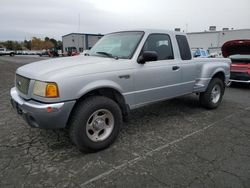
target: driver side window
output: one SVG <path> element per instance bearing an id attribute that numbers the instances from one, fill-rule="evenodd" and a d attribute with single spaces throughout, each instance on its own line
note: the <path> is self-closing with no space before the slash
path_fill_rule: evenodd
<path id="1" fill-rule="evenodd" d="M 158 60 L 163 60 L 174 59 L 173 51 L 171 41 L 169 35 L 165 34 L 150 34 L 145 43 L 141 53 L 142 53 L 145 51 L 154 51 L 156 52 L 158 56 Z"/>

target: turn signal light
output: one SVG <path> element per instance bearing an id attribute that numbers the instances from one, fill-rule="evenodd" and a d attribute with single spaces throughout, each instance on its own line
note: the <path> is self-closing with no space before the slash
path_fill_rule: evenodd
<path id="1" fill-rule="evenodd" d="M 59 97 L 59 91 L 56 83 L 48 83 L 46 87 L 46 95 L 45 96 L 49 98 L 52 98 Z"/>

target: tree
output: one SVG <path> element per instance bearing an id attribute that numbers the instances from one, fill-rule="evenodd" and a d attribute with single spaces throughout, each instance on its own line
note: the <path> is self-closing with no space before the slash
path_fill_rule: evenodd
<path id="1" fill-rule="evenodd" d="M 43 45 L 43 49 L 47 49 L 46 50 L 56 47 L 55 46 L 50 40 L 48 41 L 44 41 Z"/>
<path id="2" fill-rule="evenodd" d="M 43 41 L 39 38 L 33 37 L 31 42 L 31 46 L 32 50 L 42 50 L 43 49 L 43 45 L 44 41 Z"/>
<path id="3" fill-rule="evenodd" d="M 5 42 L 5 47 L 10 50 L 14 50 L 14 42 L 13 41 L 9 41 L 9 40 Z"/>
<path id="4" fill-rule="evenodd" d="M 58 40 L 57 43 L 57 49 L 63 50 L 61 49 L 63 48 L 62 41 Z"/>
<path id="5" fill-rule="evenodd" d="M 0 46 L 7 48 L 9 50 L 14 50 L 14 51 L 18 50 L 22 50 L 22 46 L 20 42 L 14 41 L 13 41 L 7 40 L 9 41 L 1 42 Z"/>
<path id="6" fill-rule="evenodd" d="M 31 50 L 31 40 L 27 41 L 29 40 L 24 40 L 24 42 L 23 46 L 27 49 Z"/>
<path id="7" fill-rule="evenodd" d="M 49 41 L 54 44 L 54 47 L 57 48 L 57 41 L 55 39 L 51 38 L 50 37 Z"/>
<path id="8" fill-rule="evenodd" d="M 19 42 L 15 41 L 14 44 L 14 50 L 23 50 L 22 44 Z"/>
<path id="9" fill-rule="evenodd" d="M 43 40 L 39 38 L 33 37 L 32 40 L 32 45 L 31 43 L 32 47 L 32 50 L 41 50 L 45 49 L 47 50 L 53 48 L 54 48 L 55 45 L 49 40 L 51 39 L 47 40 L 48 37 L 45 38 L 45 40 Z"/>
<path id="10" fill-rule="evenodd" d="M 52 38 L 50 39 L 49 37 L 45 37 L 44 40 L 40 38 L 34 37 L 33 36 L 32 40 L 25 40 L 22 42 L 7 40 L 9 41 L 0 42 L 0 47 L 7 48 L 7 49 L 16 51 L 17 50 L 26 50 L 24 49 L 33 50 L 41 50 L 45 49 L 47 50 L 53 48 L 57 49 L 61 49 L 62 45 L 62 42 L 60 41 L 56 41 L 56 40 Z"/>
<path id="11" fill-rule="evenodd" d="M 44 38 L 45 42 L 50 41 L 52 43 L 53 43 L 54 46 L 52 46 L 56 49 L 62 49 L 62 41 L 58 40 L 57 42 L 57 40 L 53 38 L 46 37 Z M 48 44 L 47 42 L 46 44 Z"/>

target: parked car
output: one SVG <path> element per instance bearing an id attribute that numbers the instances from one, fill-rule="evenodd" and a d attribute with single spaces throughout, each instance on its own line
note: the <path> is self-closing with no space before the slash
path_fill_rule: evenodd
<path id="1" fill-rule="evenodd" d="M 45 50 L 37 54 L 40 56 L 56 57 L 60 56 L 59 55 L 58 50 L 53 48 L 51 49 Z"/>
<path id="2" fill-rule="evenodd" d="M 224 57 L 228 57 L 231 59 L 232 63 L 230 69 L 231 72 L 230 81 L 228 84 L 229 87 L 233 82 L 244 83 L 250 84 L 250 40 L 233 40 L 225 43 L 222 47 L 222 52 Z"/>
<path id="3" fill-rule="evenodd" d="M 15 54 L 15 52 L 10 50 L 8 50 L 5 48 L 0 48 L 0 56 L 5 55 L 14 56 Z"/>
<path id="4" fill-rule="evenodd" d="M 22 51 L 22 55 L 29 55 L 28 51 Z"/>
<path id="5" fill-rule="evenodd" d="M 66 55 L 70 56 L 73 56 L 80 55 L 80 54 L 77 50 L 76 48 L 72 48 L 66 52 L 69 53 Z"/>
<path id="6" fill-rule="evenodd" d="M 58 57 L 59 56 L 63 56 L 63 54 L 62 50 L 57 50 Z"/>
<path id="7" fill-rule="evenodd" d="M 214 58 L 216 58 L 221 57 L 220 53 L 216 52 L 211 52 L 213 53 L 209 53 L 209 57 Z"/>
<path id="8" fill-rule="evenodd" d="M 88 55 L 89 51 L 90 50 L 85 50 L 81 53 L 79 54 L 81 55 Z"/>
<path id="9" fill-rule="evenodd" d="M 226 84 L 230 75 L 230 59 L 219 58 L 207 59 L 193 59 L 191 53 L 187 39 L 186 34 L 179 32 L 174 32 L 158 30 L 145 30 L 143 31 L 128 31 L 112 33 L 101 38 L 88 53 L 88 56 L 79 56 L 46 60 L 22 66 L 16 70 L 15 86 L 10 91 L 13 106 L 24 118 L 30 126 L 47 129 L 58 128 L 68 128 L 71 139 L 80 150 L 87 150 L 96 151 L 107 147 L 114 142 L 122 126 L 122 122 L 127 119 L 130 110 L 135 109 L 153 103 L 192 93 L 198 93 L 201 105 L 209 109 L 214 109 L 218 107 L 222 100 Z"/>
<path id="10" fill-rule="evenodd" d="M 201 48 L 196 48 L 198 49 L 192 49 L 193 55 L 193 57 L 206 58 L 210 57 L 210 56 L 207 50 L 205 50 Z"/>
<path id="11" fill-rule="evenodd" d="M 15 54 L 18 55 L 23 55 L 23 51 L 22 50 L 18 50 L 18 52 L 17 50 Z"/>
<path id="12" fill-rule="evenodd" d="M 75 56 L 80 55 L 80 53 L 76 51 L 72 51 L 68 53 L 68 56 Z"/>

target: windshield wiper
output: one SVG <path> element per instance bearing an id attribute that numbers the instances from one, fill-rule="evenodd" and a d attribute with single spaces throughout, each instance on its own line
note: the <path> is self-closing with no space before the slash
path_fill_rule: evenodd
<path id="1" fill-rule="evenodd" d="M 114 56 L 110 53 L 106 52 L 99 51 L 101 52 L 95 52 L 98 54 L 105 55 L 105 56 L 113 58 L 117 60 L 119 59 L 118 56 Z"/>

